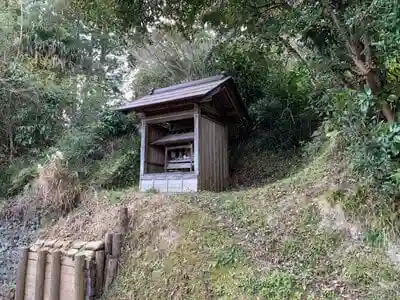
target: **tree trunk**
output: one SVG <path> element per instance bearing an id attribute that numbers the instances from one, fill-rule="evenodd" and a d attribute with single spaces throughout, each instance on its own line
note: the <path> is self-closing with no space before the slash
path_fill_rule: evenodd
<path id="1" fill-rule="evenodd" d="M 322 3 L 327 13 L 330 17 L 344 43 L 344 45 L 357 70 L 360 75 L 364 76 L 365 80 L 373 95 L 378 96 L 380 90 L 382 85 L 379 81 L 375 68 L 374 70 L 375 64 L 372 58 L 369 41 L 366 31 L 361 38 L 355 39 L 339 19 L 335 12 L 331 7 L 328 0 L 322 0 Z M 390 107 L 388 103 L 385 100 L 381 105 L 382 113 L 388 122 L 392 122 L 396 121 L 396 116 L 394 111 Z M 358 46 L 358 44 L 363 45 L 363 51 Z"/>

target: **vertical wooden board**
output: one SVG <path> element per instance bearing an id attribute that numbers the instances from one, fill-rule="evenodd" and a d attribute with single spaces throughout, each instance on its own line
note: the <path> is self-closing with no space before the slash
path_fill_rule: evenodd
<path id="1" fill-rule="evenodd" d="M 60 276 L 60 286 L 59 288 L 60 292 L 59 294 L 60 300 L 70 300 L 75 299 L 75 289 L 74 282 L 75 274 L 74 267 L 63 265 L 61 265 Z"/>
<path id="2" fill-rule="evenodd" d="M 112 253 L 113 236 L 113 233 L 111 232 L 107 232 L 105 235 L 104 239 L 105 247 L 105 255 L 111 255 Z"/>
<path id="3" fill-rule="evenodd" d="M 85 298 L 85 281 L 84 274 L 85 260 L 84 256 L 80 255 L 79 256 L 75 256 L 74 279 L 75 299 L 76 300 L 84 300 Z"/>
<path id="4" fill-rule="evenodd" d="M 220 192 L 221 190 L 221 178 L 220 174 L 221 166 L 220 161 L 222 157 L 221 158 L 220 143 L 220 125 L 218 124 L 216 124 L 215 137 L 215 157 L 216 155 L 215 162 L 216 162 L 215 166 L 216 170 L 215 169 L 216 175 L 216 186 L 217 192 Z"/>
<path id="5" fill-rule="evenodd" d="M 112 251 L 112 256 L 114 257 L 118 257 L 121 255 L 122 239 L 122 234 L 120 233 L 115 233 L 113 234 Z"/>
<path id="6" fill-rule="evenodd" d="M 59 300 L 60 295 L 60 291 L 61 269 L 61 251 L 56 251 L 51 253 L 50 260 L 48 263 L 50 268 L 50 272 L 48 277 L 50 277 L 49 282 L 49 296 L 47 299 L 45 295 L 45 299 L 54 300 Z M 47 292 L 47 290 L 45 287 L 45 292 Z M 47 276 L 47 271 L 46 274 L 45 279 Z"/>
<path id="7" fill-rule="evenodd" d="M 221 142 L 221 176 L 221 189 L 224 190 L 226 189 L 225 176 L 225 170 L 224 172 L 225 166 L 225 158 L 228 154 L 226 150 L 225 149 L 225 126 L 221 126 L 220 128 L 221 130 L 221 134 L 220 138 Z"/>
<path id="8" fill-rule="evenodd" d="M 15 300 L 23 300 L 24 298 L 26 280 L 28 263 L 29 249 L 30 248 L 22 248 L 20 252 L 19 259 L 19 263 L 18 267 L 16 283 Z"/>
<path id="9" fill-rule="evenodd" d="M 215 191 L 216 180 L 215 175 L 215 123 L 209 122 L 211 123 L 210 138 L 210 145 L 209 143 L 210 151 L 210 162 L 211 178 L 211 182 L 210 189 L 213 191 Z"/>
<path id="10" fill-rule="evenodd" d="M 146 170 L 145 169 L 146 153 L 147 149 L 147 125 L 144 119 L 142 120 L 141 129 L 141 138 L 140 157 L 140 175 L 142 175 L 144 174 Z"/>
<path id="11" fill-rule="evenodd" d="M 202 178 L 203 178 L 202 174 L 203 166 L 203 162 L 201 154 L 202 148 L 202 129 L 201 131 L 202 125 L 202 118 L 199 118 L 198 123 L 198 160 L 199 172 L 197 176 L 198 178 L 198 190 L 201 190 L 202 186 Z M 195 150 L 194 148 L 193 150 Z"/>
<path id="12" fill-rule="evenodd" d="M 36 286 L 36 268 L 37 262 L 38 261 L 29 259 L 27 263 L 27 268 L 25 282 L 25 299 L 34 299 Z"/>
<path id="13" fill-rule="evenodd" d="M 47 252 L 45 251 L 39 251 L 38 254 L 37 264 L 36 268 L 35 289 L 35 300 L 43 300 L 44 290 L 45 272 L 46 262 L 46 258 Z"/>
<path id="14" fill-rule="evenodd" d="M 115 277 L 117 273 L 118 263 L 118 259 L 116 258 L 109 258 L 106 267 L 107 271 L 107 275 L 105 279 L 105 285 L 104 289 L 106 292 L 109 288 Z"/>
<path id="15" fill-rule="evenodd" d="M 208 135 L 209 127 L 209 123 L 207 119 L 203 118 L 202 119 L 202 125 L 203 123 L 202 130 L 203 135 L 202 146 L 202 158 L 204 161 L 204 167 L 202 175 L 204 176 L 203 189 L 207 190 L 209 187 L 208 185 L 210 177 L 209 170 L 209 146 L 208 148 L 209 140 L 209 133 Z"/>
<path id="16" fill-rule="evenodd" d="M 51 283 L 52 276 L 51 271 L 52 267 L 50 262 L 46 262 L 45 270 L 44 287 L 44 293 L 43 300 L 54 300 L 52 299 L 51 298 L 51 290 L 50 292 L 52 281 Z"/>
<path id="17" fill-rule="evenodd" d="M 219 187 L 219 191 L 222 191 L 223 189 L 223 159 L 224 155 L 223 150 L 223 127 L 220 125 L 218 125 L 218 156 L 219 154 L 218 163 L 218 167 Z"/>
<path id="18" fill-rule="evenodd" d="M 167 192 L 168 187 L 167 182 L 167 180 L 165 179 L 155 179 L 154 182 L 154 189 L 159 191 L 160 192 Z"/>
<path id="19" fill-rule="evenodd" d="M 228 154 L 225 149 L 225 128 L 223 125 L 221 128 L 221 138 L 220 136 L 221 142 L 221 174 L 222 186 L 222 190 L 225 190 L 226 188 L 225 175 L 225 158 Z"/>
<path id="20" fill-rule="evenodd" d="M 199 163 L 201 159 L 199 156 L 200 140 L 200 115 L 201 114 L 197 113 L 195 114 L 194 115 L 194 166 L 195 174 L 198 175 L 199 175 L 200 167 Z"/>
<path id="21" fill-rule="evenodd" d="M 164 154 L 165 154 L 162 148 L 158 147 L 149 146 L 148 151 L 148 156 L 146 160 L 146 161 L 156 163 L 163 164 L 164 162 Z M 151 125 L 148 125 L 148 139 L 147 141 L 149 145 L 153 142 L 162 137 L 165 135 L 162 131 L 158 129 Z M 162 172 L 162 167 L 156 166 L 151 166 L 154 171 Z"/>
<path id="22" fill-rule="evenodd" d="M 221 176 L 220 172 L 221 168 L 221 164 L 220 162 L 222 157 L 221 154 L 221 149 L 220 145 L 221 145 L 220 126 L 219 124 L 216 124 L 216 137 L 215 135 L 216 141 L 215 140 L 216 146 L 216 168 L 217 186 L 217 191 L 220 192 L 221 190 Z"/>
<path id="23" fill-rule="evenodd" d="M 105 251 L 96 251 L 96 294 L 98 297 L 102 294 L 103 286 L 104 273 L 105 255 Z"/>
<path id="24" fill-rule="evenodd" d="M 168 182 L 168 192 L 174 193 L 177 192 L 182 192 L 182 180 L 184 179 L 169 179 Z"/>
<path id="25" fill-rule="evenodd" d="M 226 186 L 228 184 L 229 176 L 229 158 L 228 154 L 229 132 L 228 126 L 226 124 L 225 129 L 225 133 L 224 131 L 225 139 L 224 137 L 225 143 L 225 154 L 226 152 L 225 159 L 225 170 L 224 168 L 225 174 L 225 182 Z"/>

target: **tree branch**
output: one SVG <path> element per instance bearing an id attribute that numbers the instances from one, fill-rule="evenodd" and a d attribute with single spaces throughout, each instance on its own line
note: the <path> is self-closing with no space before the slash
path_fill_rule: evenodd
<path id="1" fill-rule="evenodd" d="M 288 4 L 284 1 L 283 2 L 271 4 L 272 3 L 268 3 L 261 5 L 258 6 L 250 4 L 248 5 L 253 9 L 257 10 L 261 10 L 262 8 L 263 12 L 265 12 L 278 8 L 283 7 L 288 8 Z"/>

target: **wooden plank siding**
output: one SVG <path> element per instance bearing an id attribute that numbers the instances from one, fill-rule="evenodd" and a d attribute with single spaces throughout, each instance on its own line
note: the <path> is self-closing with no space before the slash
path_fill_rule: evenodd
<path id="1" fill-rule="evenodd" d="M 214 121 L 202 115 L 200 118 L 199 127 L 199 189 L 202 190 L 222 191 L 227 187 L 229 172 L 228 163 L 227 129 L 224 125 Z"/>
<path id="2" fill-rule="evenodd" d="M 146 148 L 147 148 L 146 162 L 147 168 L 147 173 L 155 173 L 164 171 L 163 164 L 164 166 L 164 152 L 162 148 L 155 146 L 151 146 L 150 144 L 155 141 L 159 139 L 165 135 L 163 131 L 148 124 L 148 128 L 147 132 L 148 136 Z"/>

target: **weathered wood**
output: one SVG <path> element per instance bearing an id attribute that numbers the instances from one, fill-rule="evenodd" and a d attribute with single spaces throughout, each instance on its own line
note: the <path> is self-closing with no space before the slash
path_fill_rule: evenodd
<path id="1" fill-rule="evenodd" d="M 192 142 L 194 138 L 194 132 L 188 132 L 186 133 L 172 134 L 165 136 L 162 137 L 150 143 L 153 145 L 166 145 L 179 143 L 183 143 Z"/>
<path id="2" fill-rule="evenodd" d="M 112 246 L 112 256 L 116 258 L 118 258 L 121 254 L 122 238 L 122 234 L 120 233 L 116 233 L 113 235 Z"/>
<path id="3" fill-rule="evenodd" d="M 150 117 L 148 117 L 145 119 L 148 124 L 160 123 L 164 122 L 173 121 L 192 118 L 195 112 L 194 110 L 186 110 L 184 111 L 176 112 L 168 114 L 164 114 Z"/>
<path id="4" fill-rule="evenodd" d="M 85 281 L 86 285 L 85 294 L 85 298 L 86 300 L 90 299 L 95 296 L 96 292 L 96 288 L 95 284 L 96 278 L 96 269 L 95 262 L 93 261 L 87 261 L 86 259 Z"/>
<path id="5" fill-rule="evenodd" d="M 109 232 L 108 231 L 105 235 L 105 254 L 107 255 L 111 255 L 112 253 L 113 236 L 113 233 Z"/>
<path id="6" fill-rule="evenodd" d="M 85 281 L 84 276 L 85 260 L 84 256 L 80 255 L 76 255 L 78 256 L 75 256 L 74 277 L 74 282 L 75 300 L 84 300 L 85 298 Z"/>
<path id="7" fill-rule="evenodd" d="M 145 155 L 145 173 L 163 172 L 163 167 L 147 163 L 150 161 L 153 163 L 164 164 L 164 153 L 163 149 L 159 146 L 150 145 L 164 136 L 165 132 L 161 130 L 156 126 L 152 125 L 148 125 L 147 130 L 146 144 Z"/>
<path id="8" fill-rule="evenodd" d="M 128 231 L 129 220 L 128 213 L 128 208 L 126 207 L 121 207 L 119 212 L 120 226 L 120 232 L 123 232 L 121 233 L 126 234 Z"/>
<path id="9" fill-rule="evenodd" d="M 199 165 L 199 149 L 200 143 L 200 123 L 199 121 L 200 117 L 200 113 L 195 113 L 194 116 L 194 171 L 196 175 L 199 175 L 200 170 Z"/>
<path id="10" fill-rule="evenodd" d="M 199 175 L 199 185 L 201 189 L 207 190 L 220 191 L 226 188 L 229 174 L 228 159 L 227 130 L 225 126 L 215 122 L 208 118 L 201 116 L 200 123 L 199 160 L 200 160 L 199 165 L 200 170 Z"/>
<path id="11" fill-rule="evenodd" d="M 105 282 L 104 291 L 107 291 L 111 285 L 117 273 L 118 259 L 118 258 L 109 257 L 107 260 L 107 264 L 106 269 L 107 269 L 106 273 L 106 277 Z"/>
<path id="12" fill-rule="evenodd" d="M 27 267 L 29 248 L 25 248 L 21 249 L 19 258 L 19 262 L 17 275 L 16 284 L 15 296 L 15 300 L 23 300 L 24 298 L 25 287 L 25 283 Z"/>
<path id="13" fill-rule="evenodd" d="M 141 123 L 141 138 L 140 157 L 140 175 L 143 175 L 146 171 L 146 163 L 147 157 L 146 159 L 147 145 L 147 124 L 145 119 L 143 119 Z"/>
<path id="14" fill-rule="evenodd" d="M 45 270 L 46 258 L 47 252 L 42 250 L 41 249 L 38 253 L 36 269 L 35 290 L 35 300 L 42 300 L 44 295 L 44 290 Z"/>
<path id="15" fill-rule="evenodd" d="M 51 271 L 50 290 L 50 294 L 51 300 L 58 300 L 59 298 L 60 289 L 61 269 L 61 253 L 60 251 L 56 251 L 51 253 L 51 265 L 50 267 Z"/>
<path id="16" fill-rule="evenodd" d="M 96 296 L 98 296 L 102 295 L 103 286 L 104 274 L 105 255 L 105 251 L 97 251 L 96 254 L 96 289 L 95 287 L 96 292 Z"/>

